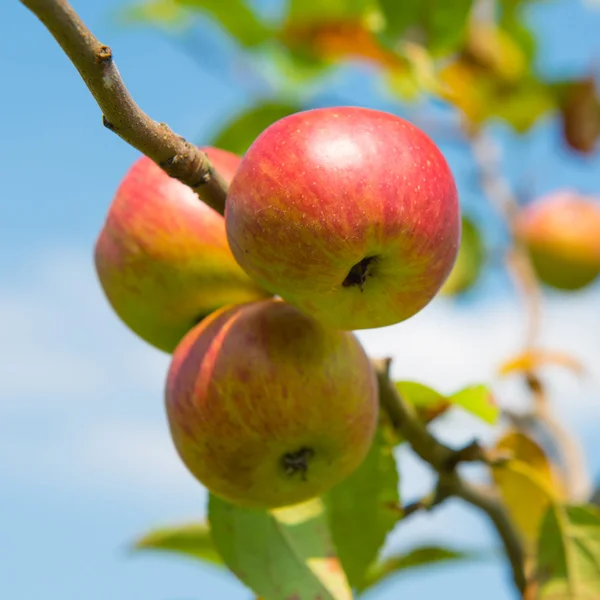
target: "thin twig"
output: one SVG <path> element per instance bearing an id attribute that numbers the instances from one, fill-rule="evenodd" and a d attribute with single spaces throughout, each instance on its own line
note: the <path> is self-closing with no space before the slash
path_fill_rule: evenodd
<path id="1" fill-rule="evenodd" d="M 547 396 L 546 387 L 537 375 L 530 373 L 527 377 L 527 384 L 533 396 L 534 407 L 533 412 L 534 417 L 544 428 L 554 444 L 556 444 L 563 466 L 563 477 L 570 501 L 575 503 L 586 502 L 592 492 L 592 483 L 590 479 L 583 450 L 576 437 L 570 433 L 551 411 Z"/>
<path id="2" fill-rule="evenodd" d="M 492 139 L 483 133 L 479 133 L 471 139 L 472 153 L 479 172 L 481 186 L 488 199 L 498 210 L 513 238 L 513 245 L 507 256 L 507 264 L 516 284 L 520 289 L 526 306 L 527 326 L 524 346 L 526 351 L 534 351 L 538 344 L 541 326 L 542 293 L 540 284 L 527 250 L 517 231 L 516 224 L 520 208 L 518 200 L 509 183 L 503 175 L 500 165 L 499 149 Z M 582 449 L 577 439 L 556 419 L 549 406 L 548 395 L 535 369 L 531 369 L 525 376 L 533 397 L 533 409 L 530 415 L 532 421 L 537 423 L 546 430 L 560 457 L 561 468 L 570 498 L 579 501 L 589 496 L 590 484 Z"/>
<path id="3" fill-rule="evenodd" d="M 438 475 L 438 485 L 437 496 L 443 498 L 452 496 L 460 498 L 486 513 L 494 525 L 503 544 L 512 569 L 513 579 L 521 595 L 526 588 L 526 577 L 524 568 L 525 560 L 523 548 L 517 531 L 512 524 L 501 503 L 493 494 L 485 493 L 463 479 L 456 470 L 461 451 L 468 460 L 473 457 L 462 450 L 454 451 L 435 438 L 418 418 L 411 405 L 406 402 L 396 388 L 390 378 L 391 358 L 372 360 L 378 380 L 380 402 L 392 424 L 407 441 L 418 456 L 433 467 Z M 411 512 L 424 507 L 421 503 L 416 503 Z M 474 444 L 466 447 L 472 449 Z"/>
<path id="4" fill-rule="evenodd" d="M 507 257 L 508 267 L 514 278 L 516 284 L 521 288 L 524 299 L 527 305 L 527 332 L 525 340 L 525 347 L 529 349 L 534 347 L 539 336 L 540 329 L 542 296 L 539 284 L 528 254 L 519 236 L 515 235 L 517 218 L 519 213 L 519 202 L 508 181 L 501 174 L 499 149 L 492 139 L 483 133 L 479 134 L 471 139 L 472 154 L 480 175 L 480 184 L 485 195 L 503 219 L 513 238 L 514 242 L 513 246 Z"/>
<path id="5" fill-rule="evenodd" d="M 153 160 L 168 174 L 192 188 L 204 202 L 222 214 L 224 213 L 227 186 L 223 179 L 213 168 L 205 153 L 172 131 L 166 124 L 156 122 L 146 115 L 134 101 L 124 84 L 113 59 L 111 48 L 98 41 L 66 0 L 19 0 L 37 16 L 56 40 L 78 71 L 103 113 L 103 124 L 131 145 Z"/>

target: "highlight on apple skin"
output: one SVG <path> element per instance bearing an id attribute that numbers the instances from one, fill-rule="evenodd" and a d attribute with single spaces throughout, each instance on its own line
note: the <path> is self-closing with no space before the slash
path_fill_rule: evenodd
<path id="1" fill-rule="evenodd" d="M 311 109 L 278 120 L 259 135 L 244 156 L 230 185 L 225 216 L 227 235 L 232 252 L 245 271 L 260 285 L 330 326 L 347 330 L 381 327 L 400 322 L 416 314 L 434 298 L 451 271 L 458 253 L 461 227 L 460 210 L 454 178 L 441 152 L 428 136 L 412 124 L 390 113 L 357 107 Z"/>
<path id="2" fill-rule="evenodd" d="M 363 460 L 371 444 L 378 419 L 377 382 L 369 360 L 354 334 L 328 328 L 282 300 L 273 299 L 220 309 L 185 335 L 173 354 L 166 385 L 166 405 L 171 434 L 180 457 L 191 473 L 214 494 L 238 505 L 259 508 L 274 508 L 298 503 L 322 494 L 355 470 Z"/>
<path id="3" fill-rule="evenodd" d="M 191 189 L 165 173 L 150 159 L 143 157 L 134 163 L 119 186 L 95 246 L 95 265 L 102 288 L 113 309 L 128 327 L 147 342 L 166 352 L 171 352 L 187 331 L 211 312 L 225 305 L 261 299 L 271 296 L 251 280 L 237 264 L 228 246 L 223 217 L 201 201 Z M 231 180 L 240 160 L 237 155 L 215 148 L 202 148 L 227 182 Z"/>
<path id="4" fill-rule="evenodd" d="M 578 290 L 592 283 L 600 273 L 600 199 L 582 195 L 573 190 L 564 189 L 555 191 L 536 200 L 522 209 L 517 221 L 516 232 L 528 249 L 535 271 L 542 282 L 550 287 L 568 291 Z"/>

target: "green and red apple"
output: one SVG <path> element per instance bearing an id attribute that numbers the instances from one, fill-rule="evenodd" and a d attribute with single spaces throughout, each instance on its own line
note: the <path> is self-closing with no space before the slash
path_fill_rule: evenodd
<path id="1" fill-rule="evenodd" d="M 142 156 L 130 169 L 118 188 L 95 247 L 95 264 L 100 283 L 111 306 L 124 323 L 144 340 L 163 351 L 170 352 L 191 328 L 213 311 L 225 305 L 261 299 L 270 295 L 253 282 L 237 264 L 228 246 L 223 217 L 201 201 L 190 188 L 165 173 L 150 159 Z M 237 155 L 215 148 L 203 148 L 210 160 L 227 182 L 231 180 L 240 160 Z"/>
<path id="2" fill-rule="evenodd" d="M 360 107 L 341 107 L 310 110 L 294 114 L 277 121 L 260 134 L 243 157 L 230 185 L 225 216 L 228 240 L 236 260 L 254 281 L 327 325 L 346 330 L 373 328 L 394 324 L 413 316 L 428 304 L 438 292 L 454 266 L 462 229 L 456 183 L 446 160 L 434 142 L 416 126 L 392 114 Z"/>
<path id="3" fill-rule="evenodd" d="M 559 190 L 540 198 L 526 206 L 518 217 L 516 230 L 529 252 L 535 271 L 542 282 L 551 287 L 563 290 L 577 290 L 585 287 L 594 281 L 600 273 L 600 199 L 582 195 L 572 190 Z"/>
<path id="4" fill-rule="evenodd" d="M 353 472 L 364 459 L 371 445 L 378 418 L 377 382 L 370 361 L 353 333 L 330 329 L 290 304 L 276 299 L 221 308 L 185 335 L 173 354 L 166 385 L 166 404 L 171 433 L 178 453 L 190 472 L 214 494 L 236 504 L 259 508 L 272 508 L 299 503 L 325 492 Z"/>

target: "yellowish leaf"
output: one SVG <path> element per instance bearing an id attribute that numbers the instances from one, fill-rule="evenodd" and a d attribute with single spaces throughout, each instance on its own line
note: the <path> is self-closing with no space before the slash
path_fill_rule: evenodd
<path id="1" fill-rule="evenodd" d="M 388 69 L 406 69 L 405 59 L 379 42 L 374 32 L 365 19 L 352 18 L 346 19 L 298 23 L 292 21 L 285 27 L 281 35 L 282 41 L 292 49 L 303 49 L 318 58 L 330 61 L 347 60 L 363 60 Z"/>
<path id="2" fill-rule="evenodd" d="M 542 448 L 534 440 L 522 433 L 514 430 L 508 430 L 495 445 L 494 452 L 511 456 L 508 460 L 492 467 L 492 476 L 507 509 L 515 525 L 521 534 L 528 552 L 532 552 L 537 541 L 541 519 L 551 504 L 562 501 L 564 494 L 563 484 Z"/>
<path id="3" fill-rule="evenodd" d="M 535 370 L 540 367 L 551 365 L 560 366 L 564 367 L 579 375 L 584 374 L 584 368 L 581 362 L 568 354 L 558 351 L 539 349 L 528 350 L 517 355 L 502 363 L 498 370 L 499 374 L 503 376 L 528 373 Z"/>

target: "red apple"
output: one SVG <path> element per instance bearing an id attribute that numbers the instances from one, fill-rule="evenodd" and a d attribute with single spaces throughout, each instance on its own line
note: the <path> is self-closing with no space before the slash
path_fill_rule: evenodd
<path id="1" fill-rule="evenodd" d="M 150 159 L 143 157 L 134 163 L 118 188 L 95 247 L 95 263 L 99 279 L 106 296 L 116 313 L 127 326 L 147 342 L 166 352 L 171 352 L 180 340 L 194 325 L 216 309 L 227 304 L 251 301 L 267 297 L 268 293 L 252 282 L 237 264 L 228 247 L 223 217 L 203 203 L 190 188 L 167 175 Z M 204 148 L 216 168 L 227 181 L 231 180 L 240 160 L 239 156 L 214 148 Z"/>
<path id="2" fill-rule="evenodd" d="M 533 265 L 541 281 L 551 287 L 564 290 L 575 290 L 585 287 L 597 278 L 600 273 L 600 200 L 582 195 L 572 190 L 558 190 L 526 206 L 522 211 L 517 221 L 517 233 L 524 242 L 530 254 Z"/>
<path id="3" fill-rule="evenodd" d="M 323 493 L 354 471 L 365 457 L 371 444 L 378 417 L 377 382 L 368 358 L 354 334 L 329 328 L 279 299 L 222 308 L 187 333 L 174 352 L 166 386 L 166 404 L 171 433 L 179 455 L 192 474 L 214 494 L 239 505 L 261 508 L 271 508 L 298 503 Z"/>
<path id="4" fill-rule="evenodd" d="M 405 320 L 424 308 L 436 294 L 451 271 L 458 252 L 461 226 L 459 205 L 454 178 L 440 150 L 426 134 L 412 124 L 392 114 L 364 108 L 340 107 L 311 110 L 290 115 L 269 126 L 252 144 L 236 171 L 229 191 L 225 218 L 228 240 L 234 256 L 247 273 L 262 286 L 330 326 L 348 330 L 386 326 Z"/>

